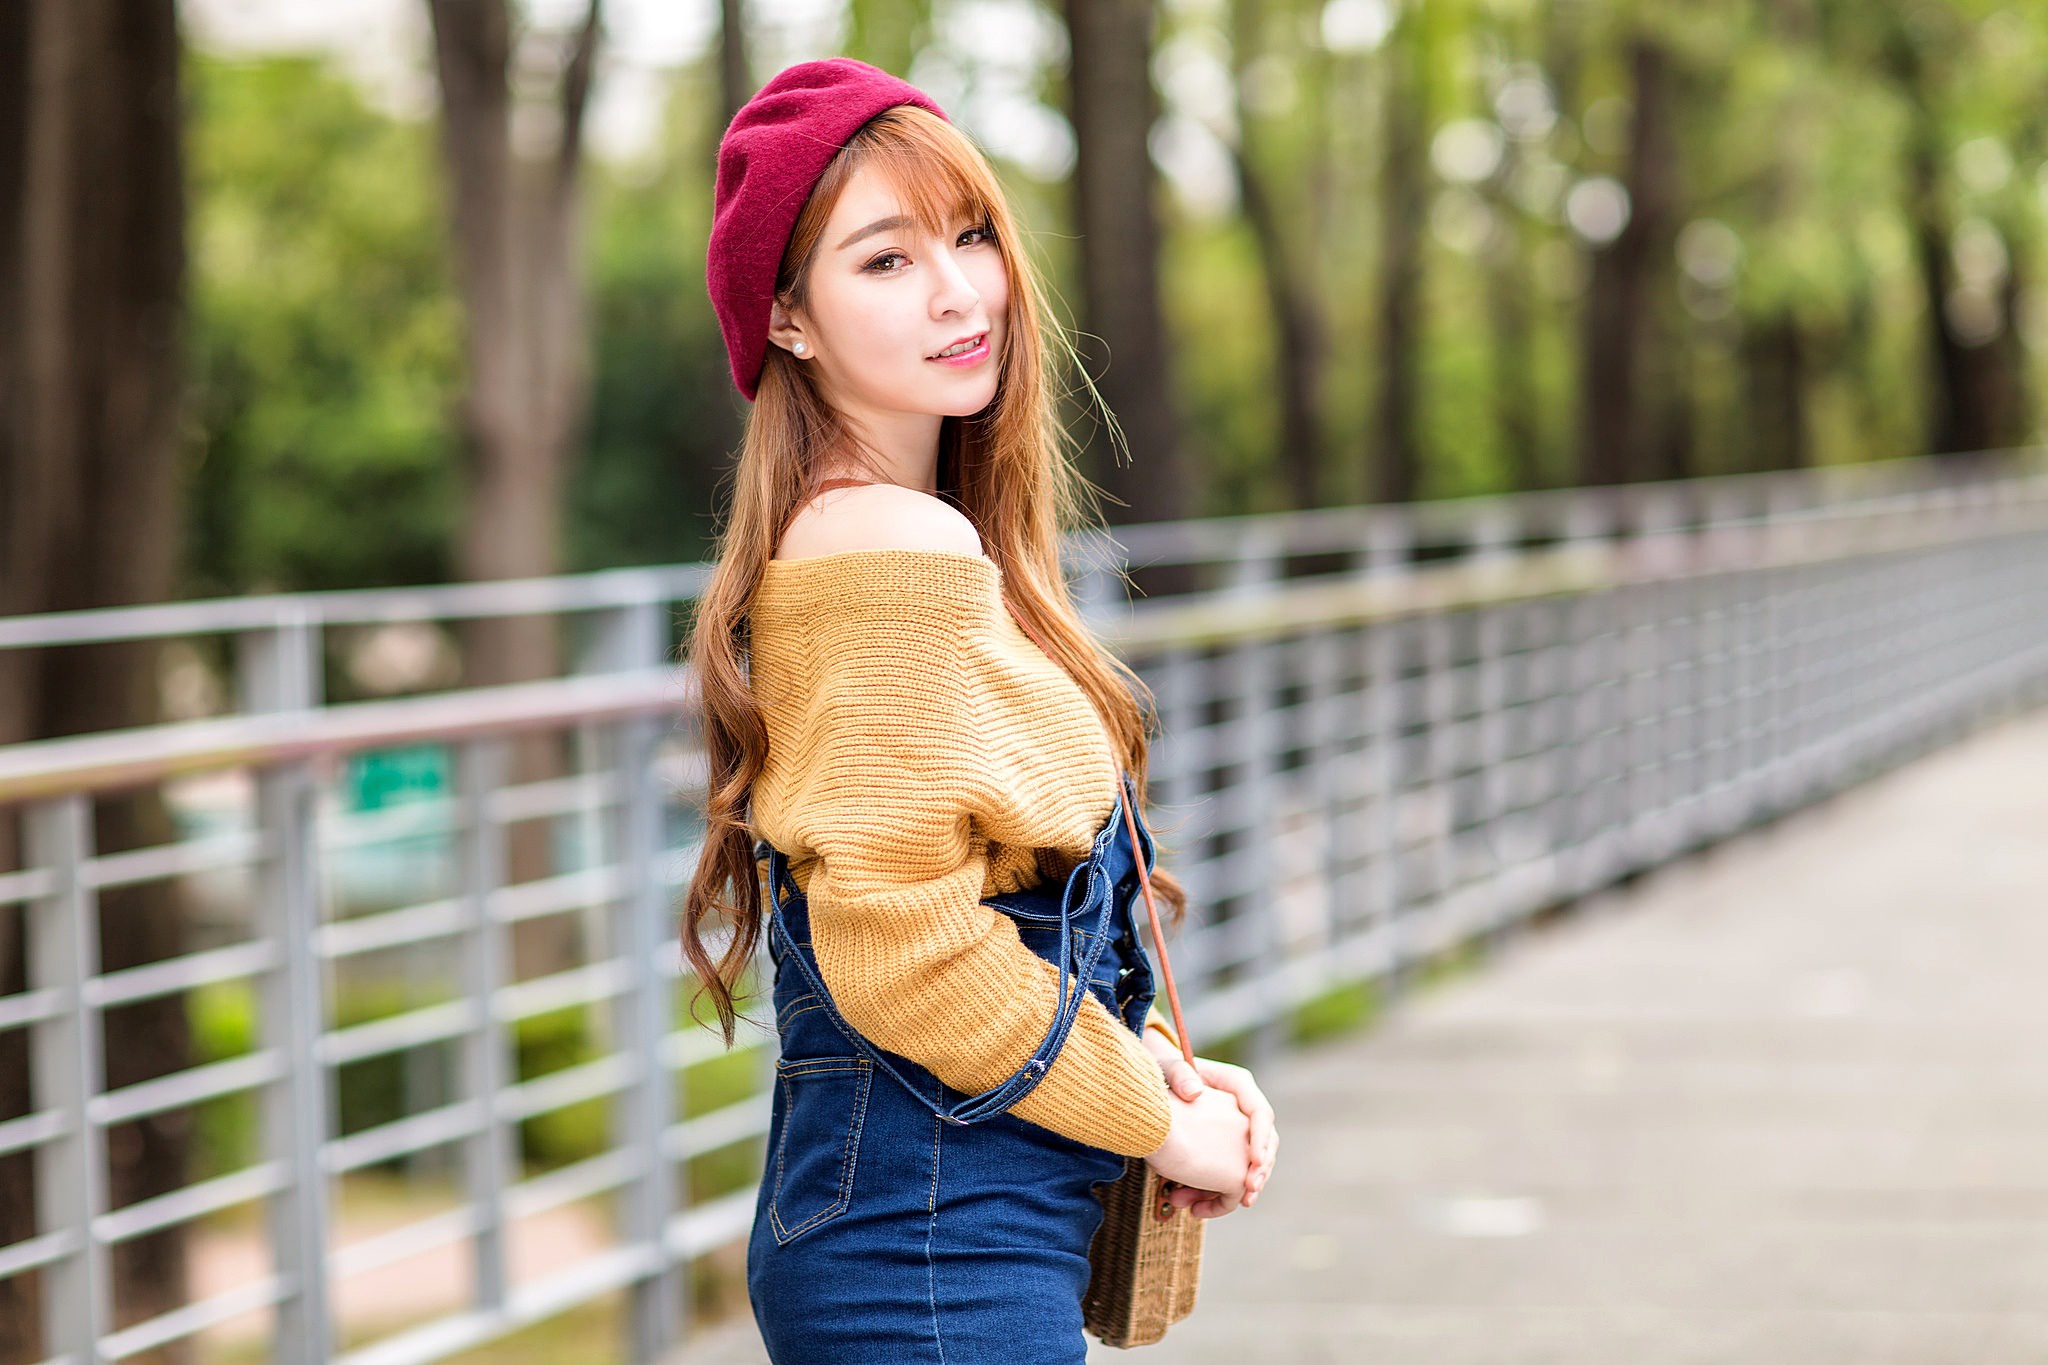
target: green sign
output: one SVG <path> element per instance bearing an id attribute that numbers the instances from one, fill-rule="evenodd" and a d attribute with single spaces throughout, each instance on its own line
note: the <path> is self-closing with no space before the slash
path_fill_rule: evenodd
<path id="1" fill-rule="evenodd" d="M 372 810 L 445 795 L 450 785 L 448 746 L 442 744 L 423 744 L 363 752 L 350 756 L 347 789 L 351 809 Z"/>

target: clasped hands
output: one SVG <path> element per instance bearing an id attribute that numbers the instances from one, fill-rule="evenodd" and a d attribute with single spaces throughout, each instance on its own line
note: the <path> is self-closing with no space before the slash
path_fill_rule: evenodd
<path id="1" fill-rule="evenodd" d="M 1274 1111 L 1247 1068 L 1199 1057 L 1191 1070 L 1178 1047 L 1156 1030 L 1146 1029 L 1142 1042 L 1158 1061 L 1168 1085 L 1174 1112 L 1173 1128 L 1163 1146 L 1146 1158 L 1166 1179 L 1177 1183 L 1168 1195 L 1176 1207 L 1190 1208 L 1197 1217 L 1214 1218 L 1255 1203 L 1273 1168 L 1279 1143 Z"/>

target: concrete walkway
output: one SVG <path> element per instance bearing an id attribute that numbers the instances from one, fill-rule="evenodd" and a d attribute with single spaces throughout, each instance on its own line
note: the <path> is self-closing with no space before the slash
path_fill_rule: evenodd
<path id="1" fill-rule="evenodd" d="M 1200 1307 L 1160 1345 L 1137 1355 L 1097 1348 L 1091 1361 L 1434 1365 L 2033 1365 L 2048 1360 L 2048 714 L 2004 725 L 1760 832 L 1658 873 L 1522 943 L 1480 972 L 1415 999 L 1374 1031 L 1296 1054 L 1264 1076 L 1286 1137 L 1281 1162 L 1260 1207 L 1210 1224 Z M 743 1331 L 682 1355 L 692 1365 L 737 1365 L 766 1359 Z"/>

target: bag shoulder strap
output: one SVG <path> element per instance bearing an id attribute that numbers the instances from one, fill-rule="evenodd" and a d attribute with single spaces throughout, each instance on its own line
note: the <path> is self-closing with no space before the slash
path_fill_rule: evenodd
<path id="1" fill-rule="evenodd" d="M 1179 997 L 1166 946 L 1162 923 L 1154 900 L 1148 870 L 1145 866 L 1130 800 L 1123 802 L 1125 819 L 1149 919 L 1153 941 L 1159 953 L 1161 969 L 1176 1034 L 1184 1058 L 1192 1070 L 1196 1064 L 1184 1023 Z M 1059 656 L 1005 594 L 1004 603 L 1023 630 L 1046 655 L 1057 662 Z M 820 482 L 811 495 L 843 487 L 870 485 L 876 480 L 847 477 L 833 477 Z"/>

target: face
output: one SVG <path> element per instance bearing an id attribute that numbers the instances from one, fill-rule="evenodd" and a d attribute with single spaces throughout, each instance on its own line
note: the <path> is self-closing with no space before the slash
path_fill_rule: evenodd
<path id="1" fill-rule="evenodd" d="M 802 314 L 791 314 L 778 302 L 772 308 L 770 338 L 812 369 L 828 402 L 887 441 L 917 440 L 926 426 L 935 442 L 939 418 L 979 413 L 995 396 L 1009 300 L 1009 279 L 999 247 L 975 217 L 948 223 L 946 236 L 929 237 L 910 220 L 892 190 L 867 166 L 851 176 L 827 223 L 810 270 L 808 306 Z M 932 359 L 964 337 L 983 337 L 957 359 Z"/>

